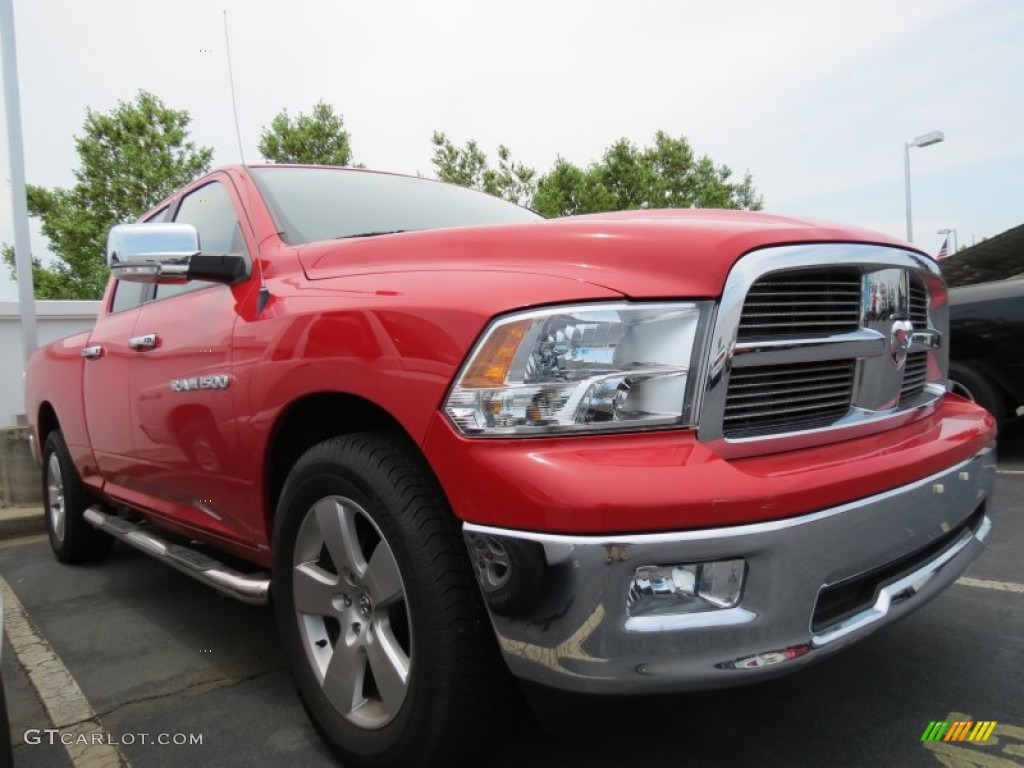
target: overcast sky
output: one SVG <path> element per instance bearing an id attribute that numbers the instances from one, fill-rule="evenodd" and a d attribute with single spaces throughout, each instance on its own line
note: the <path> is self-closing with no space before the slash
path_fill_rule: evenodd
<path id="1" fill-rule="evenodd" d="M 916 243 L 934 254 L 943 241 L 936 229 L 956 227 L 962 244 L 1024 224 L 1024 3 L 1019 0 L 809 0 L 688 2 L 681 0 L 524 0 L 501 4 L 475 0 L 342 2 L 338 0 L 177 0 L 173 4 L 129 0 L 14 0 L 27 178 L 43 186 L 70 186 L 77 160 L 72 137 L 80 132 L 87 107 L 105 112 L 143 88 L 192 116 L 192 135 L 197 144 L 214 147 L 214 165 L 239 162 L 227 71 L 222 10 L 227 10 L 244 159 L 257 162 L 259 132 L 281 110 L 309 112 L 316 100 L 325 100 L 343 114 L 357 161 L 371 168 L 431 175 L 431 132 L 440 129 L 459 144 L 473 137 L 492 153 L 499 143 L 508 144 L 516 158 L 543 172 L 560 155 L 584 165 L 620 136 L 645 145 L 658 129 L 688 138 L 696 150 L 741 173 L 749 169 L 769 211 L 852 223 L 904 236 L 903 143 L 927 131 L 944 130 L 946 142 L 911 151 Z M 0 240 L 12 242 L 10 190 L 0 184 Z M 5 273 L 0 280 L 0 298 L 16 298 L 16 289 Z M 5 122 L 0 174 L 9 177 Z M 46 248 L 34 225 L 33 250 Z"/>

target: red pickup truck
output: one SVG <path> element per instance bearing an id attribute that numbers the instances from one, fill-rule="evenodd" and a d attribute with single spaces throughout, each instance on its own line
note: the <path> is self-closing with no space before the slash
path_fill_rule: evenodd
<path id="1" fill-rule="evenodd" d="M 992 527 L 986 512 L 994 481 L 993 418 L 947 390 L 948 294 L 934 261 L 905 243 L 854 229 L 750 212 L 685 210 L 637 211 L 549 220 L 490 196 L 432 181 L 352 169 L 276 166 L 219 169 L 161 203 L 139 223 L 112 229 L 107 248 L 112 277 L 94 330 L 40 349 L 26 370 L 29 417 L 44 480 L 49 536 L 58 560 L 71 563 L 102 556 L 118 538 L 228 594 L 253 603 L 272 602 L 299 691 L 316 725 L 349 765 L 439 765 L 480 753 L 512 675 L 544 686 L 603 694 L 680 691 L 744 684 L 801 668 L 917 608 L 951 584 L 981 551 Z"/>

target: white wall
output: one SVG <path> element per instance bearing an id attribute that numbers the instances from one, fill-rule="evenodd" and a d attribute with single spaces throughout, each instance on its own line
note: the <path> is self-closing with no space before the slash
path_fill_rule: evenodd
<path id="1" fill-rule="evenodd" d="M 24 413 L 23 371 L 24 367 L 21 334 L 19 302 L 13 301 L 0 301 L 0 359 L 3 363 L 0 367 L 0 426 L 11 426 L 18 423 L 18 416 Z M 92 329 L 101 301 L 36 301 L 38 343 L 42 346 L 56 340 Z"/>

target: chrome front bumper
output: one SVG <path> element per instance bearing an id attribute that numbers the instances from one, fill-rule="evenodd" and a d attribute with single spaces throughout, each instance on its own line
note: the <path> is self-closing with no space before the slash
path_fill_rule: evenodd
<path id="1" fill-rule="evenodd" d="M 471 555 L 479 563 L 486 552 L 505 562 L 480 583 L 505 660 L 515 675 L 549 686 L 578 692 L 625 693 L 696 690 L 741 684 L 790 671 L 823 657 L 918 608 L 951 584 L 981 552 L 992 525 L 985 512 L 995 482 L 995 451 L 992 445 L 968 461 L 936 475 L 887 492 L 805 516 L 759 524 L 682 532 L 607 537 L 550 535 L 468 524 L 463 527 Z M 735 607 L 705 612 L 630 616 L 626 603 L 636 567 L 701 562 L 742 557 L 747 561 L 744 594 Z M 836 594 L 838 585 L 862 596 L 838 611 L 823 610 L 823 595 Z"/>

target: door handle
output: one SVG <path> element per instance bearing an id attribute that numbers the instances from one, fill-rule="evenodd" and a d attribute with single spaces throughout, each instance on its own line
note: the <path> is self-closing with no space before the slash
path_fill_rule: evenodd
<path id="1" fill-rule="evenodd" d="M 81 351 L 82 357 L 89 360 L 98 359 L 103 355 L 103 347 L 99 345 L 84 347 Z"/>
<path id="2" fill-rule="evenodd" d="M 142 351 L 156 347 L 158 340 L 158 335 L 153 333 L 143 335 L 130 338 L 128 344 L 131 349 L 138 351 Z"/>

